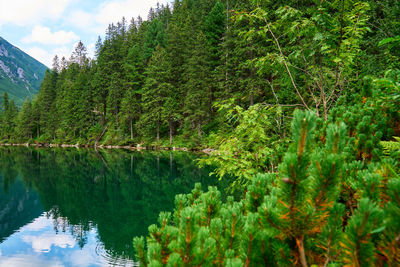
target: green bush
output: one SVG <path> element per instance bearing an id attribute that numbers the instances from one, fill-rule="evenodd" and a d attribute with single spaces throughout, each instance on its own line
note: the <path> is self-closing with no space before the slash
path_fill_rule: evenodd
<path id="1" fill-rule="evenodd" d="M 282 112 L 280 108 L 275 106 L 270 107 L 260 104 L 253 105 L 246 110 L 239 106 L 233 105 L 233 101 L 219 106 L 221 115 L 225 118 L 226 122 L 231 130 L 228 134 L 223 134 L 210 138 L 217 150 L 212 153 L 210 157 L 204 159 L 199 163 L 217 166 L 216 173 L 219 178 L 223 178 L 225 175 L 232 176 L 236 176 L 237 179 L 232 186 L 247 184 L 257 173 L 271 171 L 276 171 L 277 167 L 282 155 L 282 150 L 286 145 L 286 139 L 280 134 L 282 133 L 279 122 L 281 118 Z"/>
<path id="2" fill-rule="evenodd" d="M 246 190 L 246 195 L 240 202 L 235 202 L 231 196 L 225 203 L 221 200 L 220 192 L 211 186 L 207 192 L 202 192 L 198 184 L 190 194 L 176 196 L 174 213 L 160 213 L 159 224 L 150 226 L 148 239 L 136 237 L 134 243 L 138 258 L 143 266 L 260 266 L 289 266 L 298 265 L 307 266 L 311 264 L 330 266 L 369 266 L 386 264 L 391 267 L 400 264 L 400 223 L 400 178 L 392 172 L 385 172 L 385 162 L 366 164 L 355 160 L 345 147 L 353 144 L 347 135 L 348 130 L 343 123 L 330 124 L 326 128 L 326 139 L 323 146 L 317 146 L 314 135 L 317 118 L 313 113 L 296 111 L 292 125 L 292 143 L 279 166 L 279 173 L 262 174 L 255 176 Z"/>

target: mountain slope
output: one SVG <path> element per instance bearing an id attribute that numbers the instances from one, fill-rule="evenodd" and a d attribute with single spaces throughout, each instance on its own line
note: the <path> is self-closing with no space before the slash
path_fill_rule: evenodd
<path id="1" fill-rule="evenodd" d="M 14 100 L 18 106 L 21 106 L 27 96 L 31 97 L 37 93 L 44 76 L 47 67 L 30 56 L 0 37 L 0 93 L 2 97 L 4 92 L 7 92 L 10 98 Z"/>

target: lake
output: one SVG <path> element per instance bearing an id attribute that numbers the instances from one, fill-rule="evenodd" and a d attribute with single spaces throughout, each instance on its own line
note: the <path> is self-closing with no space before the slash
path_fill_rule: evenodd
<path id="1" fill-rule="evenodd" d="M 209 175 L 211 169 L 197 168 L 196 161 L 198 155 L 182 152 L 133 152 L 120 150 L 64 149 L 58 148 L 46 149 L 19 147 L 0 147 L 0 266 L 14 267 L 33 266 L 135 266 L 132 240 L 134 236 L 146 235 L 148 226 L 157 222 L 159 211 L 172 211 L 174 204 L 174 195 L 181 193 L 189 193 L 196 182 L 201 182 L 205 190 L 208 185 L 217 185 L 217 179 Z"/>

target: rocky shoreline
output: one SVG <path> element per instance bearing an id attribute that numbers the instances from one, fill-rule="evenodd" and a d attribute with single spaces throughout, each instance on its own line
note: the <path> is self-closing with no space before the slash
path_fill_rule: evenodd
<path id="1" fill-rule="evenodd" d="M 63 144 L 41 143 L 1 143 L 0 146 L 15 146 L 36 147 L 53 148 L 57 147 L 66 148 L 83 148 L 106 149 L 121 149 L 137 151 L 148 150 L 152 151 L 161 150 L 171 151 L 200 152 L 210 154 L 216 150 L 211 148 L 199 149 L 189 149 L 185 147 L 168 147 L 146 146 L 142 146 L 138 144 L 137 146 L 131 146 L 109 145 L 99 145 L 77 144 Z"/>

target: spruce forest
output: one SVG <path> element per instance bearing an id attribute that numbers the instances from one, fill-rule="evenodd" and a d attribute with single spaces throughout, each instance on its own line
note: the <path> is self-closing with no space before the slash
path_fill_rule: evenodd
<path id="1" fill-rule="evenodd" d="M 198 149 L 211 148 L 210 155 L 201 159 L 198 164 L 218 166 L 215 172 L 219 179 L 231 179 L 227 197 L 214 187 L 202 192 L 200 183 L 188 194 L 175 196 L 175 210 L 160 213 L 158 224 L 150 225 L 147 237 L 134 237 L 133 242 L 138 262 L 146 266 L 400 266 L 400 1 L 314 0 L 223 0 L 175 0 L 171 6 L 159 5 L 150 11 L 147 19 L 137 18 L 109 25 L 103 41 L 99 36 L 94 59 L 88 58 L 84 43 L 80 42 L 69 59 L 55 57 L 52 70 L 47 71 L 37 97 L 29 99 L 19 108 L 4 94 L 0 125 L 1 143 L 20 143 L 136 146 Z"/>

